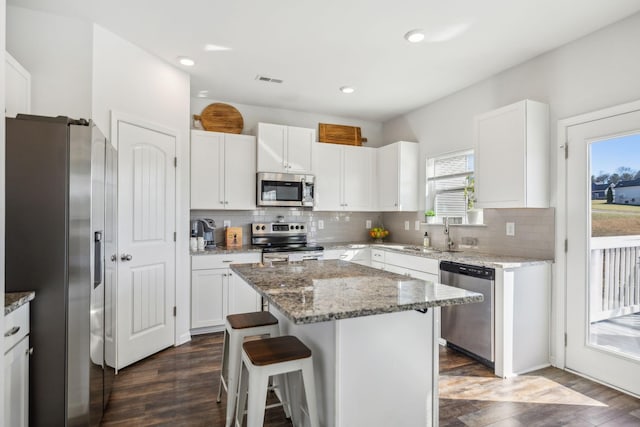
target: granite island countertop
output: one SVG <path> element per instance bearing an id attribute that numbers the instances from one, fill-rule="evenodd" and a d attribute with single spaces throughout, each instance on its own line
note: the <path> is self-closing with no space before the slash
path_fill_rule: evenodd
<path id="1" fill-rule="evenodd" d="M 323 260 L 325 261 L 280 262 L 265 264 L 260 263 L 248 264 L 231 264 L 230 268 L 293 322 L 297 324 L 305 324 L 411 310 L 422 310 L 434 307 L 479 302 L 483 300 L 482 294 L 431 282 L 416 279 L 340 260 Z"/>
<path id="2" fill-rule="evenodd" d="M 5 316 L 21 307 L 23 305 L 29 302 L 35 298 L 35 292 L 31 291 L 26 292 L 13 292 L 5 293 L 5 309 L 4 314 Z"/>

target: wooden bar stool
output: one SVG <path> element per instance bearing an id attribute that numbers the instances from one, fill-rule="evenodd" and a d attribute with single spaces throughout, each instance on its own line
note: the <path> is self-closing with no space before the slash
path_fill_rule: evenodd
<path id="1" fill-rule="evenodd" d="M 307 413 L 311 427 L 319 427 L 315 385 L 312 356 L 312 351 L 297 338 L 293 336 L 278 337 L 246 342 L 242 346 L 242 366 L 238 396 L 238 404 L 236 410 L 236 426 L 241 426 L 244 420 L 245 406 L 248 396 L 247 421 L 247 427 L 255 427 L 262 426 L 265 412 L 265 403 L 269 378 L 276 375 L 285 375 L 301 371 L 307 407 Z M 292 413 L 293 408 L 289 408 Z"/>
<path id="2" fill-rule="evenodd" d="M 271 337 L 275 337 L 279 336 L 279 329 L 278 320 L 269 312 L 262 311 L 260 312 L 253 312 L 230 315 L 226 317 L 226 326 L 223 344 L 223 357 L 220 378 L 220 384 L 217 399 L 218 404 L 221 400 L 222 391 L 223 385 L 227 393 L 226 427 L 231 427 L 234 418 L 241 364 L 242 345 L 245 338 L 251 336 L 268 335 Z"/>

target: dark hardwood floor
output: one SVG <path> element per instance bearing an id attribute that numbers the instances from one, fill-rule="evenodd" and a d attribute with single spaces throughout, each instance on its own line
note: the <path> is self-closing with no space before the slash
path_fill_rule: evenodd
<path id="1" fill-rule="evenodd" d="M 486 427 L 523 426 L 602 426 L 609 427 L 640 426 L 640 400 L 558 369 L 546 368 L 530 374 L 506 380 L 496 378 L 487 368 L 464 356 L 441 347 L 440 426 L 482 426 Z M 190 343 L 163 351 L 121 371 L 116 378 L 112 395 L 103 420 L 102 426 L 223 426 L 225 417 L 225 393 L 220 404 L 215 401 L 218 388 L 222 343 L 222 333 L 194 337 Z M 265 425 L 270 427 L 291 426 L 280 407 L 267 410 Z"/>

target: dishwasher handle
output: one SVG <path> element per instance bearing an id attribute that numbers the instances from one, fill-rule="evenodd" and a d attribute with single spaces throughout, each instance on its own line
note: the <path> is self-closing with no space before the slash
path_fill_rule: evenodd
<path id="1" fill-rule="evenodd" d="M 464 264 L 448 261 L 440 261 L 440 270 L 457 274 L 478 278 L 492 281 L 495 280 L 495 269 L 487 267 Z"/>

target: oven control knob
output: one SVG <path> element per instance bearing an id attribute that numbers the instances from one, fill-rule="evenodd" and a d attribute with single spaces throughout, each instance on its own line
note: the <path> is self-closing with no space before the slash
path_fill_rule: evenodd
<path id="1" fill-rule="evenodd" d="M 260 226 L 256 226 L 256 230 L 260 230 Z"/>
<path id="2" fill-rule="evenodd" d="M 295 229 L 299 229 L 299 226 L 297 225 L 296 224 Z"/>
<path id="3" fill-rule="evenodd" d="M 294 228 L 293 224 L 292 226 L 291 224 L 290 229 L 293 230 Z"/>
<path id="4" fill-rule="evenodd" d="M 265 226 L 263 226 L 265 225 L 261 226 L 261 230 L 265 230 Z"/>
<path id="5" fill-rule="evenodd" d="M 300 229 L 304 229 L 304 225 L 302 225 L 301 224 Z"/>

